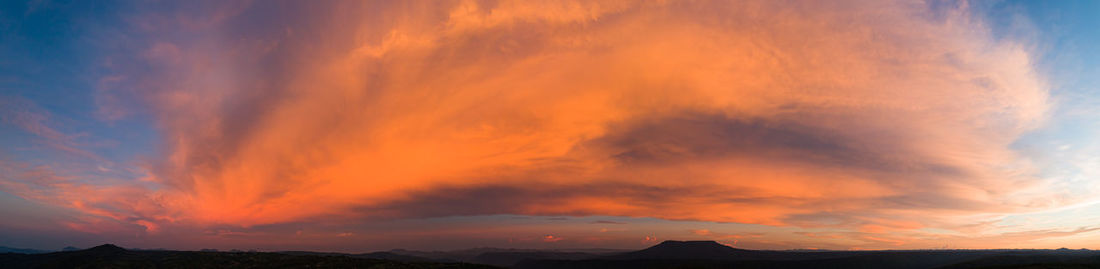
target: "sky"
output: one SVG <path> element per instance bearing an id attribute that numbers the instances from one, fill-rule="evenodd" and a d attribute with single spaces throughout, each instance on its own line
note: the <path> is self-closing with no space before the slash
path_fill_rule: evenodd
<path id="1" fill-rule="evenodd" d="M 639 249 L 667 240 L 710 240 L 747 249 L 1100 248 L 1100 142 L 1100 64 L 1100 3 L 1093 1 L 361 1 L 36 1 L 0 1 L 0 245 L 44 249 L 112 243 L 131 248 L 298 250 L 361 252 L 392 249 L 447 250 L 478 247 L 553 249 Z"/>

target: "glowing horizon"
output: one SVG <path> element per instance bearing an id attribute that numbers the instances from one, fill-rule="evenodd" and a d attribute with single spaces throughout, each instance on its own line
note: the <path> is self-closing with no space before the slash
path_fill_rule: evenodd
<path id="1" fill-rule="evenodd" d="M 1097 123 L 1093 32 L 1100 22 L 1083 12 L 1096 4 L 1006 2 L 979 4 L 962 1 L 448 1 L 444 2 L 334 1 L 221 1 L 76 3 L 32 1 L 4 4 L 0 20 L 0 146 L 0 214 L 0 246 L 45 248 L 106 243 L 138 248 L 308 250 L 453 249 L 484 246 L 522 248 L 642 248 L 664 240 L 716 240 L 742 249 L 1100 248 L 1100 184 L 1093 124 Z"/>

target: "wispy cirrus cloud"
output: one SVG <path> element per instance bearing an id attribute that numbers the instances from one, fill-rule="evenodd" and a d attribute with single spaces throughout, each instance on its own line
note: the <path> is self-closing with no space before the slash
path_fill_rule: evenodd
<path id="1" fill-rule="evenodd" d="M 57 123 L 51 119 L 51 113 L 25 98 L 14 96 L 0 96 L 0 122 L 7 126 L 15 127 L 34 136 L 36 141 L 51 148 L 77 156 L 94 160 L 103 160 L 103 158 L 89 151 L 82 148 L 77 139 L 87 134 L 78 133 L 72 134 L 61 131 L 56 128 Z"/>

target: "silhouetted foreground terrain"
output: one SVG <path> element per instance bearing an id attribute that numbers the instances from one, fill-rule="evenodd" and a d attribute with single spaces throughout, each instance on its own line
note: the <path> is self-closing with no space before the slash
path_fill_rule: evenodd
<path id="1" fill-rule="evenodd" d="M 462 268 L 498 268 L 493 266 L 458 263 L 422 262 L 407 262 L 354 257 L 349 255 L 297 255 L 282 253 L 252 252 L 217 252 L 134 250 L 128 250 L 112 245 L 104 245 L 84 250 L 56 252 L 41 254 L 24 254 L 10 253 L 0 254 L 0 268 L 364 268 L 379 269 L 400 268 L 404 269 L 437 268 L 457 269 Z"/>
<path id="2" fill-rule="evenodd" d="M 143 250 L 127 250 L 111 245 L 105 245 L 85 250 L 32 254 L 0 253 L 0 268 L 501 268 L 496 266 L 523 269 L 594 268 L 1100 268 L 1100 251 L 1079 250 L 940 250 L 902 251 L 764 251 L 737 249 L 710 241 L 667 241 L 653 247 L 637 251 L 581 250 L 548 251 L 532 250 L 483 248 L 456 251 L 428 252 L 397 250 L 359 254 L 308 252 L 211 252 Z"/>
<path id="3" fill-rule="evenodd" d="M 899 268 L 1052 268 L 1100 268 L 1100 252 L 1084 250 L 933 250 L 911 251 L 762 251 L 737 249 L 710 241 L 666 241 L 653 247 L 638 251 L 584 260 L 525 260 L 511 267 L 526 269 L 559 268 Z"/>

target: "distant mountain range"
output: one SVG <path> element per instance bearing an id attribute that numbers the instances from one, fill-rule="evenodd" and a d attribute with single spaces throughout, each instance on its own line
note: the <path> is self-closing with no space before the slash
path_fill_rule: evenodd
<path id="1" fill-rule="evenodd" d="M 82 250 L 32 254 L 6 253 L 0 255 L 0 268 L 364 268 L 439 269 L 498 268 L 493 266 L 464 263 L 408 262 L 380 259 L 354 257 L 345 254 L 337 255 L 295 255 L 283 253 L 255 252 L 178 251 L 150 250 L 129 250 L 108 244 Z"/>
<path id="2" fill-rule="evenodd" d="M 0 253 L 7 253 L 30 254 L 36 254 L 43 253 L 56 252 L 56 250 L 42 250 L 38 249 L 16 248 L 12 248 L 8 247 L 0 246 Z M 59 251 L 71 251 L 80 250 L 82 249 L 74 247 L 68 246 Z"/>
<path id="3" fill-rule="evenodd" d="M 34 249 L 12 248 L 0 246 L 0 253 L 10 253 L 31 254 L 43 253 L 52 252 L 50 251 Z"/>
<path id="4" fill-rule="evenodd" d="M 389 251 L 354 254 L 325 252 L 287 251 L 281 252 L 128 250 L 110 244 L 82 250 L 41 253 L 26 249 L 0 248 L 9 252 L 0 255 L 0 268 L 262 268 L 505 268 L 528 269 L 587 268 L 897 268 L 905 269 L 942 268 L 1100 268 L 1100 251 L 1059 249 L 1055 250 L 920 250 L 898 251 L 771 251 L 738 249 L 712 241 L 666 241 L 652 247 L 637 251 L 593 250 L 540 250 L 481 248 L 453 251 L 422 252 L 397 249 Z"/>

